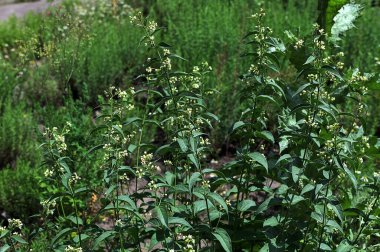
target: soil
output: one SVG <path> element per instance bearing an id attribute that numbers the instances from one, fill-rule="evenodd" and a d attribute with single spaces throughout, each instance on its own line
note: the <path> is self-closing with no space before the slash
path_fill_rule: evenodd
<path id="1" fill-rule="evenodd" d="M 4 5 L 0 5 L 0 20 L 2 21 L 6 20 L 10 17 L 12 16 L 21 17 L 25 16 L 27 13 L 32 11 L 37 12 L 41 12 L 48 8 L 50 6 L 59 4 L 62 0 L 56 0 L 51 3 L 50 3 L 46 0 L 40 0 L 38 1 L 28 2 L 22 3 L 8 4 Z"/>

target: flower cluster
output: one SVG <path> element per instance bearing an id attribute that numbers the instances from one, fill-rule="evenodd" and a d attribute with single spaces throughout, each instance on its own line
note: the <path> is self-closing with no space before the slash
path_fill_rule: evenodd
<path id="1" fill-rule="evenodd" d="M 18 229 L 22 229 L 23 225 L 23 224 L 20 219 L 8 219 L 9 227 L 11 229 L 17 228 Z"/>
<path id="2" fill-rule="evenodd" d="M 294 46 L 295 49 L 300 49 L 304 44 L 304 40 L 302 39 L 298 39 L 300 40 L 297 40 Z"/>
<path id="3" fill-rule="evenodd" d="M 69 183 L 72 185 L 76 184 L 81 178 L 81 176 L 80 178 L 76 172 L 75 171 L 69 179 Z"/>
<path id="4" fill-rule="evenodd" d="M 151 153 L 144 152 L 144 153 L 140 158 L 141 163 L 142 167 L 140 167 L 137 171 L 138 174 L 140 174 L 140 178 L 147 173 L 149 174 L 153 174 L 157 171 L 160 170 L 160 167 L 153 162 L 153 154 Z"/>
<path id="5" fill-rule="evenodd" d="M 69 246 L 66 247 L 64 251 L 67 252 L 82 252 L 83 250 L 83 249 L 79 247 L 77 248 L 73 247 L 69 245 Z"/>
<path id="6" fill-rule="evenodd" d="M 124 228 L 125 224 L 121 219 L 117 219 L 115 222 L 115 226 L 118 227 L 122 228 L 123 226 Z"/>
<path id="7" fill-rule="evenodd" d="M 192 235 L 188 234 L 190 235 L 185 236 L 184 239 L 185 246 L 186 247 L 182 248 L 184 252 L 194 252 L 196 251 L 194 247 L 195 245 L 195 240 Z"/>
<path id="8" fill-rule="evenodd" d="M 56 200 L 54 199 L 52 200 L 44 200 L 40 202 L 41 205 L 46 213 L 46 215 L 53 215 L 54 211 L 54 209 L 56 206 Z"/>
<path id="9" fill-rule="evenodd" d="M 62 132 L 59 133 L 57 127 L 53 127 L 51 130 L 48 128 L 46 128 L 45 133 L 44 131 L 43 135 L 48 137 L 52 139 L 54 141 L 53 143 L 53 147 L 55 147 L 59 153 L 61 153 L 67 150 L 67 145 L 65 142 L 65 135 L 70 132 L 71 123 L 67 123 L 65 127 L 63 128 Z"/>

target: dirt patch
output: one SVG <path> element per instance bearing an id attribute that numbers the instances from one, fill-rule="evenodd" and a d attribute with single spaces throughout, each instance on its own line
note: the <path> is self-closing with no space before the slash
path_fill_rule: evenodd
<path id="1" fill-rule="evenodd" d="M 0 20 L 4 21 L 5 20 L 12 16 L 21 17 L 25 16 L 27 13 L 32 12 L 41 12 L 48 8 L 50 6 L 59 4 L 62 0 L 56 0 L 51 3 L 47 2 L 47 0 L 39 0 L 39 1 L 20 3 L 9 4 L 3 5 L 0 4 Z"/>

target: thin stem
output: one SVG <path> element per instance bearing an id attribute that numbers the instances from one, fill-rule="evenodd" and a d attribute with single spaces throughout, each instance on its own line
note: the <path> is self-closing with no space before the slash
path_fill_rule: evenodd
<path id="1" fill-rule="evenodd" d="M 74 204 L 75 213 L 77 229 L 79 240 L 80 247 L 82 247 L 81 233 L 79 223 L 79 214 L 76 201 L 75 196 L 75 195 L 71 186 L 72 185 L 69 185 L 70 191 L 71 189 L 71 194 Z"/>

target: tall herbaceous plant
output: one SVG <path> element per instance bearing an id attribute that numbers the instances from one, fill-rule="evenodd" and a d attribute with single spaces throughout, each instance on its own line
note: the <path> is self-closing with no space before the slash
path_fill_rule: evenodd
<path id="1" fill-rule="evenodd" d="M 244 109 L 238 121 L 233 124 L 227 137 L 235 143 L 236 153 L 231 161 L 216 169 L 209 161 L 211 152 L 210 133 L 212 128 L 220 127 L 219 119 L 208 107 L 208 100 L 216 91 L 205 87 L 208 75 L 214 69 L 205 61 L 187 71 L 177 68 L 185 59 L 174 53 L 174 48 L 156 36 L 163 30 L 155 21 L 146 18 L 138 11 L 131 18 L 131 23 L 144 34 L 139 46 L 145 48 L 148 57 L 142 64 L 143 72 L 135 78 L 138 85 L 124 89 L 110 87 L 106 92 L 96 118 L 96 127 L 87 135 L 96 143 L 84 154 L 68 151 L 70 143 L 66 142 L 74 127 L 70 121 L 62 128 L 45 129 L 45 142 L 41 146 L 44 153 L 44 182 L 47 186 L 40 203 L 43 207 L 36 230 L 26 230 L 20 220 L 10 218 L 8 227 L 1 227 L 0 242 L 2 251 L 31 251 L 42 239 L 46 251 L 297 251 L 376 251 L 379 232 L 379 173 L 374 171 L 378 149 L 377 139 L 366 135 L 364 96 L 369 92 L 367 87 L 375 75 L 362 74 L 359 70 L 345 69 L 342 53 L 329 54 L 336 40 L 316 24 L 310 37 L 300 38 L 288 33 L 290 43 L 286 44 L 274 36 L 272 29 L 265 25 L 266 12 L 262 10 L 251 17 L 253 28 L 243 38 L 246 48 L 243 56 L 251 63 L 245 74 L 241 74 L 239 98 Z M 281 79 L 284 64 L 290 56 L 290 49 L 297 54 L 308 54 L 291 84 Z M 83 165 L 96 170 L 90 182 Z"/>

